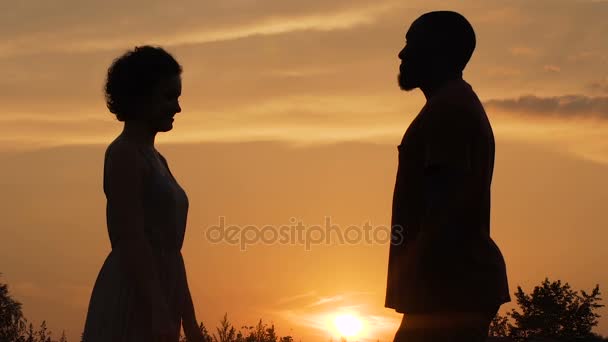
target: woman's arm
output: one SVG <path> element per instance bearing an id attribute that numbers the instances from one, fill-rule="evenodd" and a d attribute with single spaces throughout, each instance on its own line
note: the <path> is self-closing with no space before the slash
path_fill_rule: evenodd
<path id="1" fill-rule="evenodd" d="M 203 341 L 203 337 L 200 331 L 198 323 L 196 316 L 193 302 L 187 281 L 186 282 L 186 289 L 183 314 L 182 321 L 183 328 L 188 342 L 196 342 Z"/>
<path id="2" fill-rule="evenodd" d="M 126 142 L 119 142 L 113 144 L 108 153 L 104 174 L 104 190 L 106 194 L 109 225 L 113 226 L 117 235 L 119 233 L 114 251 L 118 254 L 120 264 L 124 274 L 130 282 L 134 283 L 143 305 L 143 312 L 150 313 L 151 326 L 156 329 L 162 334 L 171 329 L 168 305 L 162 291 L 158 274 L 154 265 L 152 250 L 146 238 L 144 231 L 143 190 L 143 180 L 144 170 L 142 158 L 136 147 Z"/>

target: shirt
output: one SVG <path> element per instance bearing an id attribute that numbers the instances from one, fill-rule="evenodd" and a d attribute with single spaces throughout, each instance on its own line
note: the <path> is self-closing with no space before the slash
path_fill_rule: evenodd
<path id="1" fill-rule="evenodd" d="M 510 301 L 505 262 L 501 252 L 490 236 L 490 191 L 494 165 L 495 145 L 492 129 L 482 104 L 469 84 L 461 79 L 447 82 L 431 97 L 407 129 L 398 148 L 399 160 L 393 198 L 391 240 L 389 255 L 387 287 L 385 306 L 403 313 L 483 309 Z M 453 199 L 452 207 L 456 209 L 434 217 L 425 198 L 425 179 L 434 168 L 464 175 L 455 179 L 462 195 Z"/>

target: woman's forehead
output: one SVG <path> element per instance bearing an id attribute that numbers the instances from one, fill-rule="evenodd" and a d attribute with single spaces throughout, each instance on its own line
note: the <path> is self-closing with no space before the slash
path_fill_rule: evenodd
<path id="1" fill-rule="evenodd" d="M 175 76 L 163 79 L 159 82 L 159 88 L 164 91 L 166 91 L 173 90 L 177 92 L 181 92 L 182 84 L 180 75 Z"/>

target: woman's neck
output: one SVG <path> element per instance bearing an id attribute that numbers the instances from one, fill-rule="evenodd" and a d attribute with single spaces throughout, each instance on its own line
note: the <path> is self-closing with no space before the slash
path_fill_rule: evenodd
<path id="1" fill-rule="evenodd" d="M 139 121 L 132 120 L 128 121 L 125 121 L 123 131 L 120 135 L 139 144 L 151 147 L 154 147 L 156 132 L 149 127 L 146 123 Z"/>

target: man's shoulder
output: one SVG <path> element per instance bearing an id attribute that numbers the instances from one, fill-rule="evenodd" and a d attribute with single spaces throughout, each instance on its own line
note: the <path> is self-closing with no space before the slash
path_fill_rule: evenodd
<path id="1" fill-rule="evenodd" d="M 481 103 L 472 88 L 466 82 L 462 84 L 458 84 L 446 89 L 428 102 L 425 112 L 426 127 L 445 126 L 453 129 L 458 128 L 464 128 L 471 125 L 475 125 L 479 120 L 485 116 L 485 112 Z"/>

